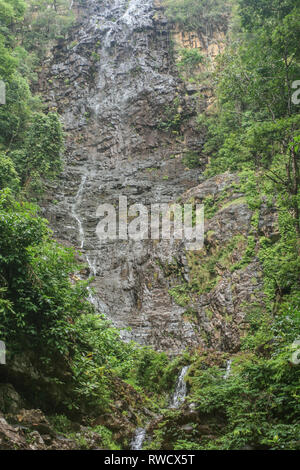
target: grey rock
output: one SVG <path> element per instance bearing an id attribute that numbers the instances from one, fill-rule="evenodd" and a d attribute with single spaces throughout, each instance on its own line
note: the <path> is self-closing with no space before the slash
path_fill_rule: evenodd
<path id="1" fill-rule="evenodd" d="M 256 298 L 263 302 L 260 264 L 256 258 L 244 269 L 232 273 L 228 270 L 221 273 L 219 282 L 209 293 L 195 295 L 189 306 L 195 313 L 195 319 L 190 319 L 186 313 L 187 308 L 177 305 L 169 293 L 170 288 L 190 280 L 190 271 L 183 243 L 163 241 L 111 241 L 101 244 L 96 235 L 97 218 L 96 211 L 99 204 L 108 203 L 118 206 L 119 195 L 127 196 L 129 204 L 171 203 L 179 198 L 184 202 L 192 198 L 200 203 L 209 195 L 216 197 L 238 179 L 235 175 L 224 174 L 199 184 L 199 178 L 203 179 L 204 159 L 199 169 L 186 170 L 183 158 L 186 151 L 192 150 L 201 154 L 204 138 L 196 128 L 195 119 L 199 107 L 204 110 L 206 102 L 197 103 L 192 85 L 187 88 L 179 77 L 171 49 L 171 31 L 159 4 L 150 0 L 105 0 L 100 2 L 88 0 L 81 11 L 80 20 L 65 43 L 59 44 L 43 73 L 49 80 L 40 79 L 40 89 L 48 103 L 49 109 L 55 103 L 62 117 L 67 136 L 64 173 L 50 186 L 44 202 L 44 214 L 49 220 L 57 238 L 64 243 L 77 246 L 88 266 L 86 275 L 95 276 L 92 286 L 96 291 L 90 297 L 98 312 L 104 313 L 119 328 L 131 327 L 131 331 L 122 331 L 123 339 L 133 339 L 142 344 L 149 344 L 172 355 L 190 347 L 201 346 L 233 351 L 239 347 L 239 339 L 245 316 L 244 302 Z M 209 243 L 213 246 L 227 244 L 237 233 L 247 237 L 251 229 L 252 212 L 238 193 L 231 191 L 226 205 L 206 223 L 206 232 L 213 234 Z M 272 233 L 274 213 L 261 213 L 260 230 Z M 162 128 L 172 119 L 172 113 L 181 116 L 177 134 Z M 181 268 L 177 274 L 167 272 L 174 263 Z M 212 318 L 208 318 L 206 310 L 212 311 Z M 235 253 L 238 262 L 243 254 Z M 255 286 L 251 278 L 259 279 Z M 232 322 L 226 321 L 229 314 Z"/>

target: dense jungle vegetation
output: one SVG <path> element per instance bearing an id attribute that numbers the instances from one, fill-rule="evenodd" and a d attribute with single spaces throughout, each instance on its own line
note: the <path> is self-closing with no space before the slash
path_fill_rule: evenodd
<path id="1" fill-rule="evenodd" d="M 254 303 L 247 306 L 249 327 L 239 352 L 234 356 L 231 375 L 224 381 L 221 365 L 229 356 L 215 351 L 190 351 L 172 361 L 164 354 L 121 341 L 119 333 L 105 318 L 96 314 L 89 300 L 88 281 L 80 280 L 78 273 L 85 268 L 79 264 L 75 250 L 61 246 L 53 238 L 47 222 L 41 215 L 38 204 L 47 180 L 57 177 L 63 166 L 64 135 L 58 114 L 46 112 L 41 97 L 32 93 L 46 53 L 57 39 L 64 37 L 75 20 L 67 0 L 0 0 L 0 78 L 6 84 L 6 105 L 0 105 L 0 340 L 6 341 L 8 361 L 21 354 L 28 355 L 53 386 L 64 390 L 58 403 L 46 393 L 27 390 L 27 398 L 53 417 L 60 426 L 83 412 L 93 414 L 110 412 L 117 395 L 119 379 L 137 390 L 150 409 L 164 413 L 164 418 L 149 447 L 157 450 L 165 445 L 175 449 L 241 449 L 250 444 L 253 448 L 300 449 L 300 367 L 295 358 L 293 343 L 300 335 L 300 94 L 300 2 L 292 0 L 165 0 L 166 15 L 184 31 L 195 31 L 202 37 L 208 22 L 217 29 L 225 14 L 231 19 L 225 51 L 218 58 L 216 68 L 208 74 L 197 68 L 202 61 L 199 53 L 183 52 L 178 69 L 185 79 L 196 83 L 206 79 L 212 84 L 215 98 L 213 107 L 198 116 L 199 131 L 206 133 L 204 153 L 210 160 L 205 172 L 207 177 L 230 171 L 240 174 L 240 188 L 253 212 L 253 238 L 259 248 L 255 252 L 264 269 L 265 307 Z M 189 388 L 188 399 L 203 418 L 215 427 L 214 439 L 199 439 L 197 430 L 188 437 L 175 433 L 180 410 L 163 410 L 181 365 L 191 363 L 187 380 Z M 273 240 L 260 235 L 257 217 L 261 204 L 266 201 L 278 211 L 278 236 Z M 116 444 L 108 437 L 105 445 L 113 449 Z"/>
<path id="2" fill-rule="evenodd" d="M 239 173 L 248 204 L 253 210 L 253 234 L 258 241 L 258 256 L 263 266 L 266 300 L 264 309 L 254 303 L 248 306 L 250 329 L 243 342 L 242 351 L 234 362 L 234 372 L 225 384 L 217 367 L 200 368 L 203 358 L 197 360 L 190 373 L 191 399 L 202 413 L 223 413 L 227 420 L 226 432 L 215 442 L 201 443 L 200 448 L 238 448 L 250 441 L 273 448 L 299 448 L 299 368 L 290 362 L 290 346 L 299 334 L 300 323 L 299 246 L 299 208 L 300 200 L 299 189 L 300 129 L 298 92 L 295 88 L 300 75 L 300 51 L 298 46 L 300 35 L 300 4 L 294 1 L 240 0 L 236 2 L 184 0 L 166 0 L 168 16 L 186 31 L 202 31 L 212 15 L 216 27 L 221 16 L 231 8 L 232 14 L 225 52 L 218 58 L 216 70 L 210 76 L 217 99 L 212 109 L 198 116 L 199 126 L 207 135 L 204 151 L 211 159 L 206 171 L 208 177 L 228 170 Z M 278 240 L 273 240 L 260 236 L 257 215 L 263 200 L 276 207 L 278 212 Z M 203 80 L 203 74 L 191 75 L 191 81 Z M 193 444 L 181 442 L 188 448 Z"/>

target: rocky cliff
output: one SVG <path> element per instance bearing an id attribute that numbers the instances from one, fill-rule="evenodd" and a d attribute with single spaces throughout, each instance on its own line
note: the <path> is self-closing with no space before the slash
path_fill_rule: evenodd
<path id="1" fill-rule="evenodd" d="M 186 38 L 171 30 L 159 3 L 152 0 L 88 0 L 77 12 L 78 20 L 67 41 L 60 42 L 46 64 L 40 80 L 40 88 L 50 109 L 56 109 L 62 117 L 66 134 L 66 152 L 65 169 L 58 182 L 51 187 L 44 202 L 45 214 L 50 221 L 57 238 L 79 248 L 88 266 L 85 276 L 94 276 L 93 286 L 96 294 L 90 298 L 97 306 L 98 311 L 104 313 L 119 327 L 131 327 L 124 335 L 175 355 L 187 347 L 200 345 L 217 347 L 226 350 L 234 350 L 239 345 L 240 325 L 244 320 L 243 304 L 258 294 L 260 269 L 257 261 L 231 274 L 224 266 L 220 268 L 216 262 L 208 276 L 213 278 L 213 283 L 207 285 L 207 272 L 196 267 L 233 237 L 240 235 L 239 243 L 232 249 L 236 262 L 243 256 L 244 243 L 251 228 L 251 212 L 240 198 L 231 204 L 230 200 L 237 197 L 232 189 L 226 197 L 227 206 L 215 214 L 206 226 L 211 238 L 205 245 L 210 247 L 205 255 L 196 253 L 193 260 L 180 243 L 116 241 L 101 244 L 96 235 L 97 218 L 96 211 L 99 204 L 108 203 L 118 205 L 119 195 L 127 196 L 129 204 L 140 203 L 147 205 L 158 202 L 171 202 L 179 199 L 204 202 L 207 197 L 216 198 L 232 185 L 234 178 L 228 175 L 200 184 L 206 162 L 201 156 L 204 138 L 197 129 L 195 117 L 198 111 L 207 107 L 207 97 L 198 98 L 198 87 L 184 83 L 178 74 L 174 49 L 174 38 L 185 46 Z M 199 166 L 191 169 L 186 167 L 186 156 L 191 152 L 201 157 Z M 209 44 L 209 51 L 213 55 L 223 36 L 222 30 Z M 197 277 L 197 293 L 191 293 L 191 279 Z M 186 288 L 188 292 L 184 300 L 181 300 Z M 195 46 L 205 47 L 196 41 Z"/>

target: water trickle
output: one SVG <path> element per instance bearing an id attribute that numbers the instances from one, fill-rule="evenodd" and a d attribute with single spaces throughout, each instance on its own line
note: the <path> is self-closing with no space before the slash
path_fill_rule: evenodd
<path id="1" fill-rule="evenodd" d="M 89 256 L 87 254 L 86 259 L 89 267 L 90 275 L 90 276 L 94 276 L 94 278 L 97 274 L 96 263 L 96 261 L 92 262 Z"/>
<path id="2" fill-rule="evenodd" d="M 226 371 L 224 375 L 223 374 L 223 379 L 226 380 L 227 380 L 230 375 L 231 371 L 232 360 L 228 360 L 227 363 L 226 367 Z"/>
<path id="3" fill-rule="evenodd" d="M 170 407 L 175 409 L 180 407 L 180 406 L 185 400 L 187 392 L 187 384 L 186 386 L 185 378 L 190 366 L 184 366 L 181 371 L 177 380 L 175 390 L 172 399 Z"/>
<path id="4" fill-rule="evenodd" d="M 72 205 L 71 212 L 73 217 L 76 221 L 78 225 L 79 233 L 80 248 L 82 249 L 84 247 L 85 237 L 82 221 L 78 213 L 77 214 L 77 209 L 80 205 L 82 200 L 83 193 L 87 178 L 87 175 L 83 175 L 81 181 L 78 191 L 75 197 L 74 202 Z"/>
<path id="5" fill-rule="evenodd" d="M 77 210 L 81 203 L 85 186 L 87 179 L 87 174 L 83 175 L 76 195 L 73 203 L 71 212 L 73 217 L 76 221 L 78 225 L 78 236 L 80 243 L 80 248 L 83 249 L 85 244 L 85 234 L 83 226 L 82 220 Z M 90 273 L 89 277 L 96 276 L 97 272 L 96 271 L 96 267 L 95 262 L 93 263 L 88 255 L 86 255 L 86 259 L 88 264 Z M 99 303 L 95 296 L 93 296 L 92 289 L 89 287 L 87 287 L 88 293 L 88 298 L 91 303 L 97 308 L 99 308 Z"/>
<path id="6" fill-rule="evenodd" d="M 135 434 L 135 435 L 131 443 L 131 450 L 142 450 L 142 448 L 146 435 L 146 429 L 144 428 L 137 428 Z"/>

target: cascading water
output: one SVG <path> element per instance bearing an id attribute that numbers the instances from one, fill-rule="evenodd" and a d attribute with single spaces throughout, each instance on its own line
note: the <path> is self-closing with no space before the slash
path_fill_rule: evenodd
<path id="1" fill-rule="evenodd" d="M 226 380 L 227 380 L 231 373 L 231 370 L 232 360 L 228 360 L 227 363 L 226 367 L 226 371 L 224 375 L 223 374 L 223 379 Z"/>
<path id="2" fill-rule="evenodd" d="M 185 400 L 187 392 L 187 388 L 185 378 L 188 372 L 190 366 L 184 366 L 181 371 L 177 380 L 175 390 L 172 399 L 170 407 L 176 409 L 180 407 L 180 406 Z"/>
<path id="3" fill-rule="evenodd" d="M 142 448 L 146 435 L 146 429 L 144 428 L 137 428 L 135 434 L 135 435 L 131 443 L 131 450 L 142 450 Z"/>
<path id="4" fill-rule="evenodd" d="M 184 366 L 180 372 L 179 376 L 178 376 L 176 384 L 174 393 L 171 400 L 170 409 L 176 409 L 180 407 L 180 406 L 185 400 L 187 392 L 187 388 L 185 378 L 189 370 L 190 366 Z M 136 429 L 135 435 L 131 443 L 131 450 L 141 450 L 146 437 L 146 428 L 140 427 Z"/>

